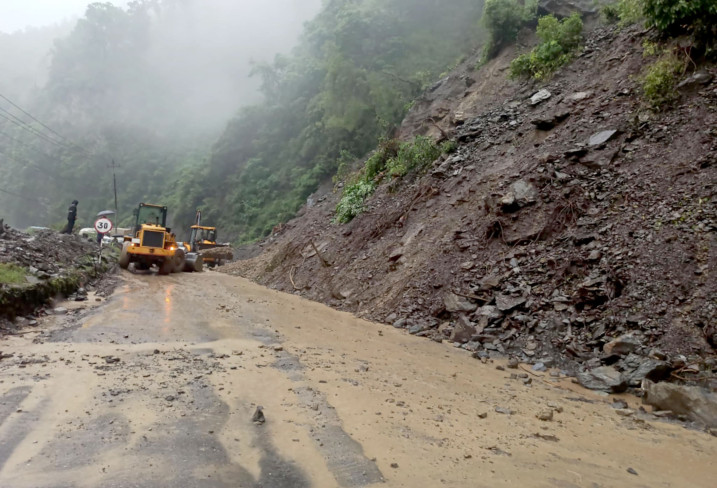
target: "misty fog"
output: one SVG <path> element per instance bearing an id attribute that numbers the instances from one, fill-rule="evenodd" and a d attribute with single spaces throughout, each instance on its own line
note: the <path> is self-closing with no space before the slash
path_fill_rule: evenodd
<path id="1" fill-rule="evenodd" d="M 276 53 L 290 51 L 302 30 L 304 22 L 317 14 L 322 0 L 185 0 L 164 11 L 155 19 L 152 31 L 151 48 L 147 58 L 159 75 L 167 96 L 176 101 L 176 113 L 167 115 L 186 120 L 194 126 L 219 130 L 239 107 L 259 101 L 257 89 L 261 80 L 249 77 L 252 62 L 271 61 Z"/>
<path id="2" fill-rule="evenodd" d="M 206 133 L 219 131 L 239 107 L 259 101 L 258 79 L 249 77 L 253 62 L 270 62 L 277 53 L 290 51 L 302 30 L 303 24 L 317 13 L 322 0 L 164 0 L 159 8 L 153 9 L 149 29 L 149 48 L 135 55 L 143 58 L 144 70 L 119 91 L 123 95 L 122 108 L 108 107 L 106 117 L 127 110 L 127 118 L 135 117 L 150 123 L 174 128 L 181 127 Z M 0 92 L 24 103 L 35 98 L 47 79 L 47 72 L 56 49 L 52 46 L 56 40 L 65 38 L 75 26 L 66 22 L 59 25 L 27 29 L 10 34 L 0 33 Z M 142 113 L 149 105 L 155 113 Z M 133 93 L 143 95 L 133 100 Z"/>

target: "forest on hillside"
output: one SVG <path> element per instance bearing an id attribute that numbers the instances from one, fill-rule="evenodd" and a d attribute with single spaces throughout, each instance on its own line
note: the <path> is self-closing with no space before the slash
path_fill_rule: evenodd
<path id="1" fill-rule="evenodd" d="M 332 0 L 308 2 L 276 0 L 255 8 L 226 0 L 209 3 L 192 0 L 138 0 L 124 10 L 109 3 L 90 4 L 84 17 L 66 31 L 39 30 L 34 39 L 57 35 L 44 56 L 39 46 L 22 76 L 0 78 L 0 146 L 0 208 L 6 221 L 16 226 L 61 225 L 70 199 L 80 199 L 80 225 L 88 225 L 97 211 L 114 207 L 112 162 L 116 171 L 120 222 L 126 224 L 139 201 L 167 204 L 174 229 L 189 227 L 197 208 L 203 209 L 205 221 L 221 226 L 223 238 L 246 243 L 266 235 L 274 225 L 291 217 L 321 182 L 331 178 L 340 164 L 365 156 L 382 137 L 390 136 L 416 97 L 481 42 L 481 0 Z M 18 55 L 19 38 L 0 35 L 0 48 Z"/>

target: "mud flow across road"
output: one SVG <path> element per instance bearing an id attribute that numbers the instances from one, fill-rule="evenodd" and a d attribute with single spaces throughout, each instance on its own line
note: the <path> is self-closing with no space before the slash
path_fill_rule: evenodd
<path id="1" fill-rule="evenodd" d="M 105 303 L 46 320 L 38 332 L 5 338 L 0 343 L 0 486 L 4 488 L 117 487 L 256 487 L 275 488 L 387 486 L 394 487 L 630 487 L 714 487 L 717 438 L 642 416 L 634 399 L 626 398 L 632 408 L 611 408 L 612 398 L 581 391 L 560 375 L 503 369 L 502 363 L 481 363 L 449 345 L 422 340 L 292 296 L 268 290 L 236 277 L 209 272 L 162 277 L 122 274 L 123 283 Z"/>

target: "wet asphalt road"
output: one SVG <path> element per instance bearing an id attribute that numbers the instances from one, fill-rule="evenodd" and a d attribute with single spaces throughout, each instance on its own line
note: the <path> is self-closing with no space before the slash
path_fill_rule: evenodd
<path id="1" fill-rule="evenodd" d="M 222 488 L 227 487 L 306 488 L 314 486 L 366 486 L 383 481 L 377 465 L 363 454 L 362 446 L 347 435 L 327 401 L 306 384 L 299 360 L 281 348 L 279 337 L 252 307 L 245 307 L 241 314 L 230 314 L 222 293 L 213 293 L 211 279 L 199 284 L 189 275 L 157 276 L 124 274 L 125 282 L 108 302 L 96 308 L 72 310 L 69 315 L 45 321 L 48 330 L 25 352 L 19 352 L 12 358 L 17 368 L 4 369 L 3 382 L 7 387 L 0 403 L 0 484 L 3 488 L 134 487 Z M 269 408 L 265 424 L 251 422 L 257 399 L 280 387 L 270 379 L 278 374 L 294 386 L 296 403 L 278 415 Z M 273 428 L 282 422 L 290 422 L 301 435 L 277 449 Z M 313 466 L 307 470 L 291 451 L 313 451 L 301 456 Z M 328 410 L 320 425 L 307 414 L 320 410 Z M 245 390 L 229 386 L 235 376 L 252 388 Z M 320 429 L 321 441 L 307 440 Z M 311 471 L 322 471 L 318 484 Z M 262 360 L 258 368 L 245 363 Z M 252 393 L 261 387 L 262 395 Z"/>
<path id="2" fill-rule="evenodd" d="M 460 348 L 411 336 L 391 327 L 367 322 L 315 303 L 267 289 L 235 277 L 213 272 L 164 276 L 122 273 L 120 286 L 110 298 L 101 302 L 66 303 L 70 313 L 41 320 L 40 326 L 0 339 L 0 488 L 153 488 L 318 488 L 380 486 L 413 488 L 580 487 L 714 487 L 717 438 L 640 412 L 639 398 L 623 395 L 630 408 L 619 413 L 610 406 L 614 398 L 582 390 L 557 371 L 506 370 L 504 360 L 479 362 Z M 261 405 L 267 421 L 255 424 L 251 418 Z M 537 417 L 548 408 L 554 414 L 549 422 Z"/>

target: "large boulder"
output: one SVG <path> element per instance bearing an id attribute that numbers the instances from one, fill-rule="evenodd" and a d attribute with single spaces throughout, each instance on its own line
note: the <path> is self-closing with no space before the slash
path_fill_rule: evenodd
<path id="1" fill-rule="evenodd" d="M 577 378 L 580 384 L 584 387 L 593 390 L 597 390 L 612 393 L 620 393 L 627 389 L 627 382 L 617 370 L 610 366 L 603 366 L 586 371 L 578 373 Z"/>
<path id="2" fill-rule="evenodd" d="M 710 428 L 717 428 L 717 395 L 699 387 L 683 386 L 670 383 L 654 383 L 646 379 L 642 386 L 644 393 L 643 402 L 654 407 L 659 410 L 668 410 L 679 415 L 684 415 L 694 421 L 704 424 Z"/>

